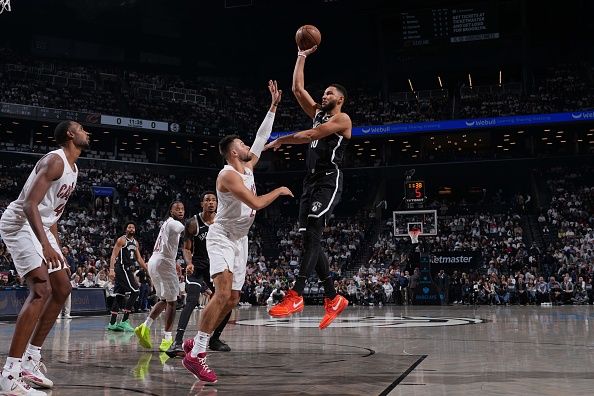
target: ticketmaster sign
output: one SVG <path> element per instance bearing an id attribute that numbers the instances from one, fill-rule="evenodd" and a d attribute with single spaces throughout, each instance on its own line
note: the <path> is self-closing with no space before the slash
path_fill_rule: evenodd
<path id="1" fill-rule="evenodd" d="M 468 268 L 477 268 L 481 263 L 481 256 L 480 252 L 470 251 L 456 251 L 452 252 L 435 252 L 431 254 L 432 271 L 443 268 L 444 269 L 457 269 L 453 267 Z"/>

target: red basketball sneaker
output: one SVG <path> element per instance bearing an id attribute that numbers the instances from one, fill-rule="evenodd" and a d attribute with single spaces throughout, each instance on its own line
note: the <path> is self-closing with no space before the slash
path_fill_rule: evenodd
<path id="1" fill-rule="evenodd" d="M 183 350 L 187 356 L 190 353 L 194 346 L 194 339 L 192 338 L 188 338 L 190 339 L 186 339 L 183 343 Z"/>
<path id="2" fill-rule="evenodd" d="M 199 353 L 197 357 L 193 358 L 190 353 L 187 353 L 184 358 L 182 362 L 183 366 L 187 369 L 199 379 L 206 382 L 213 383 L 217 383 L 217 376 L 215 372 L 211 369 L 209 367 L 206 362 L 206 353 Z"/>
<path id="3" fill-rule="evenodd" d="M 295 313 L 303 311 L 304 305 L 303 297 L 299 296 L 295 291 L 289 290 L 286 295 L 280 303 L 272 307 L 268 312 L 270 316 L 275 317 L 284 317 L 289 316 Z"/>
<path id="4" fill-rule="evenodd" d="M 324 306 L 326 313 L 319 325 L 319 329 L 323 329 L 329 326 L 332 322 L 348 305 L 348 300 L 342 296 L 337 294 L 333 299 L 325 298 L 324 301 Z"/>

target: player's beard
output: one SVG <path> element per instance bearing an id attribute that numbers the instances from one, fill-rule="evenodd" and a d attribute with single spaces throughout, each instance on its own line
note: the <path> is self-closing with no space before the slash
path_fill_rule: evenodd
<path id="1" fill-rule="evenodd" d="M 127 235 L 129 237 L 134 237 L 135 235 L 135 231 L 131 231 L 133 232 L 128 232 Z"/>
<path id="2" fill-rule="evenodd" d="M 240 157 L 240 160 L 243 162 L 248 162 L 250 161 L 252 157 L 252 153 L 249 151 L 242 157 Z"/>
<path id="3" fill-rule="evenodd" d="M 90 145 L 90 144 L 89 140 L 85 139 L 80 139 L 82 140 L 78 141 L 75 142 L 75 146 L 82 150 L 86 150 L 89 149 Z"/>
<path id="4" fill-rule="evenodd" d="M 321 109 L 325 112 L 332 111 L 336 106 L 336 101 L 329 101 L 325 103 L 327 104 L 321 106 Z"/>

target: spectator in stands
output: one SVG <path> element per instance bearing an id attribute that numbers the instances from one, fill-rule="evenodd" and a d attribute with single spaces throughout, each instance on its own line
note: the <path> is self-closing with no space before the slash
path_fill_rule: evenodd
<path id="1" fill-rule="evenodd" d="M 540 303 L 547 302 L 551 302 L 550 295 L 550 290 L 549 285 L 544 279 L 544 277 L 540 276 L 537 284 L 536 285 L 536 297 L 537 303 L 542 304 Z"/>
<path id="2" fill-rule="evenodd" d="M 448 275 L 446 274 L 444 269 L 441 269 L 438 274 L 436 281 L 436 283 L 439 295 L 441 305 L 446 305 L 449 301 L 450 279 Z"/>
<path id="3" fill-rule="evenodd" d="M 527 284 L 526 291 L 527 289 L 528 304 L 529 304 L 533 305 L 537 303 L 537 288 L 534 279 L 530 278 Z"/>
<path id="4" fill-rule="evenodd" d="M 563 296 L 562 295 L 562 291 L 561 284 L 556 280 L 554 276 L 550 276 L 548 287 L 549 291 L 549 300 L 554 304 L 561 304 Z"/>
<path id="5" fill-rule="evenodd" d="M 94 273 L 92 272 L 88 272 L 84 280 L 81 284 L 80 286 L 83 287 L 88 288 L 95 287 L 96 285 L 94 279 Z"/>
<path id="6" fill-rule="evenodd" d="M 564 304 L 568 303 L 572 300 L 574 293 L 574 286 L 569 275 L 565 275 L 561 288 L 562 290 L 562 296 L 561 300 Z"/>
<path id="7" fill-rule="evenodd" d="M 5 288 L 10 286 L 8 274 L 3 274 L 5 273 L 1 274 L 0 275 L 0 288 Z"/>

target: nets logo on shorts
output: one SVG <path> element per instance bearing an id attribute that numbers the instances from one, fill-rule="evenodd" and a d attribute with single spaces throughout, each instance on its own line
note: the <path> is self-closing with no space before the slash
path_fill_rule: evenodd
<path id="1" fill-rule="evenodd" d="M 338 318 L 332 323 L 332 327 L 350 328 L 373 327 L 391 328 L 430 327 L 436 327 L 477 324 L 484 323 L 482 319 L 476 318 L 440 317 L 410 316 L 349 316 L 351 317 Z M 271 318 L 267 319 L 240 320 L 235 323 L 241 325 L 255 326 L 276 327 L 309 328 L 317 328 L 319 325 L 320 317 L 298 317 L 300 318 L 280 319 Z"/>
<path id="2" fill-rule="evenodd" d="M 311 207 L 312 212 L 317 212 L 321 209 L 322 205 L 321 202 L 317 201 L 312 204 L 312 209 Z"/>

